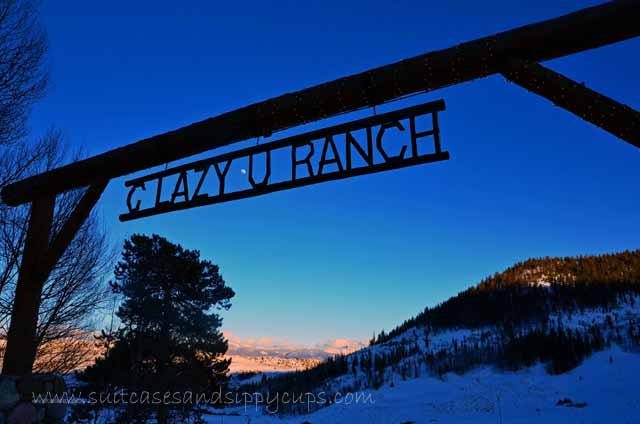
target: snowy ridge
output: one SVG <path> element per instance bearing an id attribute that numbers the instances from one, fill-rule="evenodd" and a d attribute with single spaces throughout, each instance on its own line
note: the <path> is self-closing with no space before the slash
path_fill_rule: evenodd
<path id="1" fill-rule="evenodd" d="M 640 337 L 640 296 L 627 296 L 611 307 L 586 309 L 576 312 L 554 312 L 542 321 L 530 323 L 514 328 L 515 333 L 522 335 L 538 330 L 543 332 L 562 331 L 574 334 L 601 334 L 606 343 L 605 350 L 590 355 L 576 368 L 560 375 L 551 375 L 543 363 L 511 372 L 496 367 L 499 345 L 504 342 L 504 329 L 492 326 L 431 331 L 423 327 L 413 327 L 386 342 L 370 346 L 343 357 L 346 362 L 345 373 L 318 383 L 317 390 L 328 393 L 369 393 L 373 401 L 373 405 L 332 405 L 321 408 L 314 406 L 287 412 L 303 413 L 291 421 L 285 417 L 281 422 L 337 423 L 341 422 L 404 423 L 435 422 L 446 417 L 446 422 L 501 422 L 499 415 L 512 417 L 514 422 L 535 422 L 547 415 L 553 419 L 570 420 L 590 417 L 597 404 L 603 413 L 612 406 L 601 399 L 590 385 L 602 379 L 611 397 L 623 396 L 611 402 L 622 402 L 626 416 L 640 419 L 640 396 L 626 390 L 638 386 L 621 367 L 640 370 L 640 358 L 637 341 Z M 271 422 L 272 417 L 264 417 L 251 414 L 251 422 Z M 610 362 L 610 358 L 623 358 L 622 363 Z M 425 416 L 430 416 L 437 421 L 422 420 Z"/>

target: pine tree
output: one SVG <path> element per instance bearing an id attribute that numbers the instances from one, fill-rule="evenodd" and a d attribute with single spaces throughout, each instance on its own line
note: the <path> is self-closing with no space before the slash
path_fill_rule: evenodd
<path id="1" fill-rule="evenodd" d="M 213 392 L 226 378 L 230 361 L 221 358 L 227 351 L 227 342 L 220 331 L 222 320 L 216 311 L 229 309 L 234 292 L 226 284 L 219 272 L 218 266 L 207 260 L 201 260 L 199 251 L 186 249 L 159 236 L 133 235 L 124 245 L 121 260 L 114 271 L 115 281 L 111 282 L 112 290 L 124 298 L 117 314 L 122 326 L 117 330 L 113 348 L 84 373 L 84 380 L 95 383 L 115 385 L 133 390 L 149 390 L 164 392 Z M 157 412 L 158 422 L 166 422 L 170 411 L 161 406 Z"/>

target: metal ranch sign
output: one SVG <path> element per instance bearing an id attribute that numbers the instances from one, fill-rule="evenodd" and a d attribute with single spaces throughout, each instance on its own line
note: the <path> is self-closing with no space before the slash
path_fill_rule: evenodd
<path id="1" fill-rule="evenodd" d="M 129 190 L 126 201 L 128 212 L 120 216 L 121 222 L 168 212 L 240 199 L 313 184 L 449 159 L 449 153 L 441 151 L 438 112 L 446 110 L 443 100 L 428 103 L 302 134 L 269 143 L 239 150 L 158 172 L 125 182 Z M 285 172 L 277 179 L 272 164 L 276 162 L 284 164 Z M 429 138 L 433 143 L 433 148 L 426 152 L 424 140 Z M 239 174 L 244 181 L 230 181 Z M 239 173 L 229 171 L 234 167 L 239 168 Z"/>

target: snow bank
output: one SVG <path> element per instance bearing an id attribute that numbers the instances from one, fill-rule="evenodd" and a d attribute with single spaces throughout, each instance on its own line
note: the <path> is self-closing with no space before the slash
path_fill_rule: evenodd
<path id="1" fill-rule="evenodd" d="M 335 404 L 305 416 L 290 416 L 282 418 L 262 415 L 253 408 L 233 410 L 240 416 L 208 416 L 208 423 L 248 423 L 255 424 L 294 423 L 299 424 L 307 421 L 312 424 L 375 423 L 454 423 L 543 423 L 548 424 L 571 422 L 576 423 L 640 423 L 640 354 L 625 352 L 615 347 L 609 350 L 594 354 L 575 369 L 565 374 L 552 376 L 547 374 L 541 365 L 513 373 L 504 373 L 489 367 L 482 367 L 460 376 L 448 374 L 442 379 L 426 376 L 412 380 L 396 382 L 394 388 L 387 385 L 376 391 L 370 391 L 373 403 L 342 405 Z M 564 405 L 557 405 L 558 401 L 566 399 L 571 400 Z"/>

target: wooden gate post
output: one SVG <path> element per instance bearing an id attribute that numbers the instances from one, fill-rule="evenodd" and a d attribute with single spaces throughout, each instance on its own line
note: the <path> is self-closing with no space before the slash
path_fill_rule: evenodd
<path id="1" fill-rule="evenodd" d="M 55 196 L 48 196 L 33 201 L 31 205 L 31 212 L 15 296 L 2 371 L 3 375 L 14 375 L 19 376 L 31 373 L 32 365 L 34 361 L 36 352 L 36 334 L 38 315 L 43 285 L 48 275 L 45 271 L 46 255 L 48 249 L 55 202 Z"/>
<path id="2" fill-rule="evenodd" d="M 56 236 L 52 235 L 51 232 L 55 202 L 55 195 L 35 199 L 31 206 L 31 212 L 18 280 L 2 370 L 2 374 L 20 376 L 30 374 L 35 360 L 37 348 L 37 326 L 43 286 L 59 259 L 64 253 L 87 218 L 106 187 L 108 180 L 102 179 L 88 188 Z"/>

